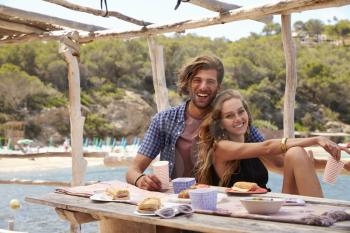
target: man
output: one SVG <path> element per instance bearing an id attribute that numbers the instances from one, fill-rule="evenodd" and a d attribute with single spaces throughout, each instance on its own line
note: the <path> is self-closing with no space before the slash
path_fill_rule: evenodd
<path id="1" fill-rule="evenodd" d="M 160 160 L 164 160 L 169 161 L 169 174 L 172 179 L 179 177 L 193 177 L 193 172 L 196 161 L 196 157 L 197 153 L 193 152 L 194 147 L 198 133 L 199 126 L 205 116 L 211 109 L 211 104 L 220 88 L 224 75 L 224 68 L 222 63 L 218 58 L 211 56 L 199 56 L 181 69 L 178 76 L 179 95 L 189 95 L 188 101 L 180 105 L 158 113 L 154 116 L 142 142 L 141 146 L 126 175 L 127 182 L 143 189 L 157 191 L 161 189 L 161 184 L 155 175 L 151 174 L 146 175 L 142 174 L 156 156 L 160 153 Z M 252 127 L 250 135 L 250 141 L 262 141 L 263 137 L 259 133 L 256 128 Z"/>

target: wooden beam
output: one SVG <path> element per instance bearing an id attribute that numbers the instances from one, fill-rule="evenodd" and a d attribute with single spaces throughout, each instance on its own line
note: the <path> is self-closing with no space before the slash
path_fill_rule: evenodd
<path id="1" fill-rule="evenodd" d="M 209 10 L 212 11 L 222 13 L 226 12 L 233 9 L 241 8 L 241 6 L 239 5 L 223 2 L 215 0 L 190 0 L 189 3 L 196 5 Z"/>
<path id="2" fill-rule="evenodd" d="M 224 13 L 231 10 L 241 8 L 242 6 L 234 4 L 223 2 L 215 0 L 190 0 L 189 3 L 196 5 L 211 11 L 222 13 Z M 267 16 L 260 19 L 257 19 L 257 21 L 264 23 L 268 23 L 272 22 L 273 16 Z"/>
<path id="3" fill-rule="evenodd" d="M 288 14 L 305 11 L 321 9 L 335 7 L 339 7 L 350 4 L 348 3 L 350 2 L 345 0 L 342 0 L 338 1 L 324 1 L 315 5 L 310 5 L 297 8 L 292 9 L 294 10 L 289 10 L 281 12 L 279 13 L 282 14 Z"/>
<path id="4" fill-rule="evenodd" d="M 76 4 L 70 3 L 64 0 L 42 0 L 44 1 L 59 5 L 72 10 L 83 12 L 99 16 L 104 16 L 105 12 L 101 10 L 98 10 L 93 8 L 82 6 Z M 152 23 L 130 17 L 118 12 L 114 11 L 108 11 L 107 17 L 111 16 L 127 22 L 135 24 L 141 26 L 147 26 L 151 24 L 153 24 Z"/>
<path id="5" fill-rule="evenodd" d="M 83 132 L 84 122 L 85 118 L 81 115 L 80 87 L 80 77 L 78 57 L 79 57 L 79 51 L 73 49 L 78 46 L 79 48 L 79 41 L 78 43 L 79 36 L 77 32 L 69 33 L 65 39 L 71 40 L 71 43 L 65 44 L 64 40 L 61 41 L 59 51 L 64 54 L 68 67 L 69 96 L 69 104 L 70 126 L 71 135 L 72 157 L 72 179 L 71 186 L 78 186 L 83 185 L 87 166 L 87 161 L 83 157 Z M 70 225 L 70 233 L 79 233 L 81 232 L 78 224 L 72 223 Z M 77 45 L 73 46 L 72 47 L 72 43 Z"/>
<path id="6" fill-rule="evenodd" d="M 0 28 L 17 32 L 24 33 L 35 33 L 40 34 L 44 32 L 44 31 L 35 27 L 13 22 L 2 20 L 0 18 Z"/>
<path id="7" fill-rule="evenodd" d="M 87 43 L 93 40 L 112 39 L 126 39 L 149 36 L 159 34 L 171 32 L 180 32 L 188 29 L 192 29 L 242 20 L 261 18 L 268 15 L 281 14 L 284 12 L 288 12 L 288 13 L 304 11 L 321 8 L 342 6 L 350 4 L 350 0 L 284 0 L 286 1 L 281 1 L 274 4 L 269 4 L 251 8 L 244 7 L 234 10 L 228 12 L 215 17 L 198 20 L 189 20 L 167 25 L 154 25 L 137 30 L 120 32 L 106 31 L 99 31 L 92 34 L 83 34 L 79 39 L 79 43 Z M 29 35 L 23 35 L 13 38 L 8 38 L 4 37 L 0 40 L 0 44 L 9 44 L 25 42 L 36 40 L 56 40 L 61 37 L 50 34 L 40 35 L 41 36 Z"/>
<path id="8" fill-rule="evenodd" d="M 62 35 L 53 35 L 52 33 L 48 32 L 49 33 L 45 33 L 38 35 L 34 34 L 30 34 L 12 35 L 13 36 L 9 35 L 3 36 L 0 38 L 0 44 L 16 44 L 26 42 L 28 42 L 40 40 L 46 41 L 57 40 L 55 41 L 60 40 L 61 36 Z"/>
<path id="9" fill-rule="evenodd" d="M 5 154 L 1 153 L 0 155 L 0 159 L 8 158 L 25 159 L 32 159 L 46 157 L 71 157 L 71 152 L 46 152 L 44 153 L 39 153 L 13 154 Z M 83 155 L 84 157 L 97 158 L 103 158 L 107 156 L 108 154 L 108 152 L 84 152 Z"/>
<path id="10" fill-rule="evenodd" d="M 55 32 L 54 34 L 51 32 L 46 32 L 42 34 L 39 35 L 35 34 L 30 34 L 12 35 L 2 36 L 0 39 L 0 44 L 15 44 L 19 43 L 35 41 L 40 40 L 44 41 L 61 40 L 62 36 L 65 36 L 67 33 L 67 31 L 61 31 L 59 32 Z M 84 38 L 79 38 L 79 42 L 82 43 L 87 43 L 92 42 L 94 38 L 94 32 L 90 32 L 83 37 Z"/>
<path id="11" fill-rule="evenodd" d="M 78 212 L 66 210 L 58 208 L 55 208 L 56 213 L 58 214 L 61 219 L 68 221 L 73 224 L 75 225 L 82 224 L 90 222 L 93 222 L 99 220 L 95 218 L 90 214 Z"/>
<path id="12" fill-rule="evenodd" d="M 69 96 L 69 103 L 70 125 L 71 133 L 72 155 L 72 186 L 76 186 L 83 185 L 87 165 L 87 161 L 83 157 L 83 128 L 85 118 L 81 114 L 80 87 L 80 76 L 78 60 L 78 51 L 74 50 L 72 47 L 61 42 L 59 51 L 64 54 L 68 67 Z M 77 41 L 79 37 L 78 32 L 67 35 L 66 39 L 70 39 L 74 43 L 76 43 L 78 47 L 79 45 Z"/>
<path id="13" fill-rule="evenodd" d="M 9 7 L 2 5 L 0 5 L 0 13 L 6 15 L 34 21 L 38 21 L 40 22 L 62 26 L 70 28 L 75 29 L 86 31 L 90 31 L 105 30 L 106 28 L 98 26 L 86 24 L 68 20 L 36 13 L 17 9 Z"/>
<path id="14" fill-rule="evenodd" d="M 71 183 L 67 181 L 57 181 L 41 180 L 37 180 L 21 179 L 13 178 L 15 179 L 7 180 L 0 180 L 0 184 L 11 184 L 28 185 L 47 186 L 53 186 L 66 187 L 70 187 L 71 185 Z M 84 185 L 89 185 L 94 184 L 99 182 L 97 181 L 89 181 L 84 183 L 86 184 Z"/>
<path id="15" fill-rule="evenodd" d="M 241 20 L 261 18 L 268 15 L 279 14 L 287 11 L 291 12 L 303 10 L 303 9 L 308 10 L 312 6 L 321 5 L 327 3 L 327 7 L 333 7 L 346 5 L 350 4 L 350 0 L 284 0 L 286 1 L 281 1 L 274 4 L 268 4 L 256 7 L 248 8 L 244 7 L 234 10 L 228 12 L 215 17 L 198 20 L 192 20 L 184 21 L 172 24 L 158 26 L 154 25 L 144 28 L 141 30 L 137 30 L 121 32 L 101 31 L 95 32 L 95 40 L 104 39 L 129 39 L 131 38 L 149 36 L 163 33 L 174 32 L 180 32 L 185 30 L 226 23 L 229 22 Z"/>
<path id="16" fill-rule="evenodd" d="M 289 137 L 294 138 L 294 117 L 295 99 L 297 84 L 296 58 L 296 50 L 294 42 L 291 33 L 291 15 L 281 15 L 282 27 L 282 37 L 285 57 L 286 63 L 286 81 L 284 99 L 283 123 L 284 137 Z"/>
<path id="17" fill-rule="evenodd" d="M 158 112 L 159 112 L 166 109 L 170 107 L 168 95 L 168 90 L 166 85 L 165 72 L 164 64 L 163 47 L 156 44 L 153 38 L 149 36 L 148 41 L 148 42 L 150 57 L 152 66 L 153 86 L 154 84 L 155 94 L 155 101 L 157 105 L 157 108 Z"/>

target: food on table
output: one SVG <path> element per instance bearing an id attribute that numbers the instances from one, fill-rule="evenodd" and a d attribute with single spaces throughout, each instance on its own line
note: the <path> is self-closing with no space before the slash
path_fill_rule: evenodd
<path id="1" fill-rule="evenodd" d="M 196 184 L 189 187 L 189 188 L 182 191 L 178 194 L 178 198 L 187 199 L 191 198 L 190 197 L 189 194 L 189 190 L 204 188 L 208 188 L 211 186 L 204 184 Z"/>
<path id="2" fill-rule="evenodd" d="M 234 191 L 243 192 L 254 191 L 260 188 L 256 183 L 250 182 L 245 182 L 241 181 L 243 182 L 238 182 L 234 183 L 233 187 L 231 189 Z"/>
<path id="3" fill-rule="evenodd" d="M 194 184 L 196 185 L 192 185 L 189 189 L 193 189 L 204 188 L 209 188 L 210 186 L 206 184 Z"/>
<path id="4" fill-rule="evenodd" d="M 130 194 L 128 190 L 116 187 L 108 187 L 105 192 L 106 194 L 114 200 L 128 200 L 130 198 Z"/>
<path id="5" fill-rule="evenodd" d="M 159 198 L 155 197 L 147 197 L 149 198 L 145 198 L 142 202 L 139 203 L 137 208 L 138 212 L 143 213 L 152 213 L 161 208 L 161 202 Z"/>
<path id="6" fill-rule="evenodd" d="M 191 198 L 190 197 L 189 194 L 189 190 L 187 189 L 182 191 L 178 194 L 178 198 L 187 199 Z"/>

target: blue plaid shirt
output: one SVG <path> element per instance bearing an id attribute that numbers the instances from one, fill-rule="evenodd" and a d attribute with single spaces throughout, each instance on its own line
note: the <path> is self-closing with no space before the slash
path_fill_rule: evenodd
<path id="1" fill-rule="evenodd" d="M 180 105 L 163 111 L 158 113 L 153 117 L 150 125 L 145 135 L 141 145 L 138 151 L 138 153 L 146 156 L 153 159 L 160 153 L 160 160 L 169 161 L 169 172 L 171 176 L 175 165 L 175 147 L 177 140 L 182 133 L 185 127 L 185 116 L 186 102 Z M 264 140 L 263 136 L 259 132 L 255 127 L 251 127 L 248 142 L 260 142 Z"/>

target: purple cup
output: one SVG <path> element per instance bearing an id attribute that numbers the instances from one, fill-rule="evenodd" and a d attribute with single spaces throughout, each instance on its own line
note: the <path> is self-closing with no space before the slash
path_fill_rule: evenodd
<path id="1" fill-rule="evenodd" d="M 186 189 L 187 189 L 196 183 L 196 182 L 195 178 L 187 177 L 183 177 L 185 178 L 177 178 L 173 180 L 172 180 L 174 192 L 175 193 L 177 194 Z"/>
<path id="2" fill-rule="evenodd" d="M 217 208 L 217 190 L 212 188 L 207 188 L 203 189 L 198 189 L 190 190 L 189 193 L 191 201 L 191 204 L 194 210 L 210 210 L 215 211 Z"/>

